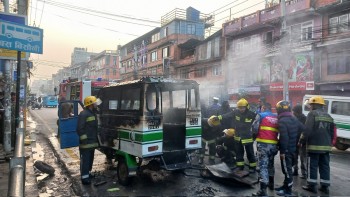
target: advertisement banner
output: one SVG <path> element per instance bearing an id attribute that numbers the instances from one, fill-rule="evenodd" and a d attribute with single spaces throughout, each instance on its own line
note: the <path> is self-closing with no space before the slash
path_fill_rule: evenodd
<path id="1" fill-rule="evenodd" d="M 313 80 L 312 82 L 299 81 L 301 82 L 289 82 L 288 85 L 288 90 L 291 91 L 301 91 L 310 90 L 311 87 L 310 84 L 313 84 Z M 271 83 L 269 89 L 271 91 L 283 91 L 283 83 Z M 307 90 L 307 84 L 309 84 L 310 88 L 309 86 Z"/>

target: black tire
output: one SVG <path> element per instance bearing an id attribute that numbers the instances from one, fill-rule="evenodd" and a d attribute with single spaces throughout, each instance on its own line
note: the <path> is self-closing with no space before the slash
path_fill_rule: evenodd
<path id="1" fill-rule="evenodd" d="M 129 176 L 129 170 L 126 162 L 124 158 L 120 158 L 118 159 L 117 170 L 117 174 L 118 180 L 121 185 L 126 186 L 130 185 L 132 180 L 132 177 Z"/>
<path id="2" fill-rule="evenodd" d="M 349 145 L 344 144 L 339 142 L 338 140 L 335 145 L 335 147 L 339 150 L 345 151 L 346 150 L 349 148 Z"/>
<path id="3" fill-rule="evenodd" d="M 35 167 L 42 172 L 46 173 L 50 175 L 54 175 L 55 171 L 55 169 L 51 166 L 42 161 L 37 161 L 34 163 L 34 167 Z"/>

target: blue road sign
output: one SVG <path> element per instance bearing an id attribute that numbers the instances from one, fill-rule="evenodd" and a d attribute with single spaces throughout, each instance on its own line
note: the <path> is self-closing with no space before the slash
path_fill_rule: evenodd
<path id="1" fill-rule="evenodd" d="M 2 20 L 16 23 L 24 25 L 27 25 L 27 17 L 23 15 L 12 14 L 8 13 L 0 13 L 0 20 Z"/>
<path id="2" fill-rule="evenodd" d="M 2 20 L 0 20 L 0 48 L 4 48 L 12 50 L 29 52 L 31 53 L 42 54 L 43 52 L 43 29 L 28 26 L 10 22 Z"/>

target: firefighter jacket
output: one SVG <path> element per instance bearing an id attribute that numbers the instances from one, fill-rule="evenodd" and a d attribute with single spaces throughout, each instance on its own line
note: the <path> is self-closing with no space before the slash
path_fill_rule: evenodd
<path id="1" fill-rule="evenodd" d="M 277 122 L 278 122 L 277 116 L 270 111 L 264 111 L 266 112 L 259 113 L 260 121 L 256 138 L 256 141 L 262 143 L 273 144 L 277 144 L 278 142 L 278 126 Z"/>
<path id="2" fill-rule="evenodd" d="M 304 128 L 302 124 L 297 118 L 293 116 L 291 112 L 284 112 L 278 115 L 278 128 L 280 136 L 279 139 L 279 146 L 280 154 L 291 153 L 295 153 L 297 147 L 298 133 L 303 131 Z"/>
<path id="3" fill-rule="evenodd" d="M 220 145 L 225 149 L 223 150 L 227 150 L 231 152 L 233 152 L 234 151 L 235 141 L 233 137 L 221 136 L 223 137 L 217 138 L 216 143 L 216 145 Z"/>
<path id="4" fill-rule="evenodd" d="M 306 124 L 306 129 L 304 133 L 303 134 L 302 139 L 306 141 L 307 146 L 307 150 L 308 152 L 319 153 L 323 153 L 330 152 L 332 148 L 332 141 L 336 136 L 335 131 L 336 133 L 335 125 L 333 119 L 328 113 L 323 111 L 323 109 L 316 109 L 311 111 L 310 111 L 307 117 Z"/>
<path id="5" fill-rule="evenodd" d="M 252 143 L 253 141 L 251 127 L 253 122 L 255 118 L 255 113 L 247 109 L 247 110 L 242 113 L 237 109 L 233 111 L 217 117 L 221 120 L 230 119 L 232 120 L 232 125 L 236 132 L 235 133 L 235 139 L 236 141 L 240 141 L 243 143 L 241 144 Z"/>
<path id="6" fill-rule="evenodd" d="M 78 146 L 82 149 L 86 149 L 97 148 L 98 146 L 98 140 L 97 136 L 98 124 L 96 115 L 92 111 L 88 109 L 84 109 L 79 115 L 78 119 L 77 132 L 79 136 L 80 145 Z"/>

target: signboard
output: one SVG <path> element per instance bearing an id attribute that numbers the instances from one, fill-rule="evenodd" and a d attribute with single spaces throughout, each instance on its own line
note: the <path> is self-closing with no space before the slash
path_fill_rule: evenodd
<path id="1" fill-rule="evenodd" d="M 0 21 L 0 48 L 4 48 L 12 50 L 29 52 L 32 53 L 42 54 L 43 52 L 43 40 L 42 42 L 43 35 L 43 31 L 42 29 L 14 23 L 1 20 Z"/>
<path id="2" fill-rule="evenodd" d="M 25 25 L 27 24 L 27 17 L 24 15 L 20 15 L 8 13 L 0 13 L 0 20 L 2 20 L 20 24 Z M 8 59 L 17 60 L 17 51 L 5 49 L 1 49 L 0 47 L 0 59 Z M 22 52 L 21 55 L 21 59 L 23 60 L 27 60 L 29 57 L 29 53 Z"/>
<path id="3" fill-rule="evenodd" d="M 299 82 L 289 82 L 288 85 L 288 90 L 291 91 L 309 90 L 313 90 L 314 88 L 313 84 L 315 83 L 312 81 L 304 82 L 306 81 L 301 81 Z M 283 83 L 271 83 L 269 88 L 271 92 L 272 91 L 283 91 Z"/>

